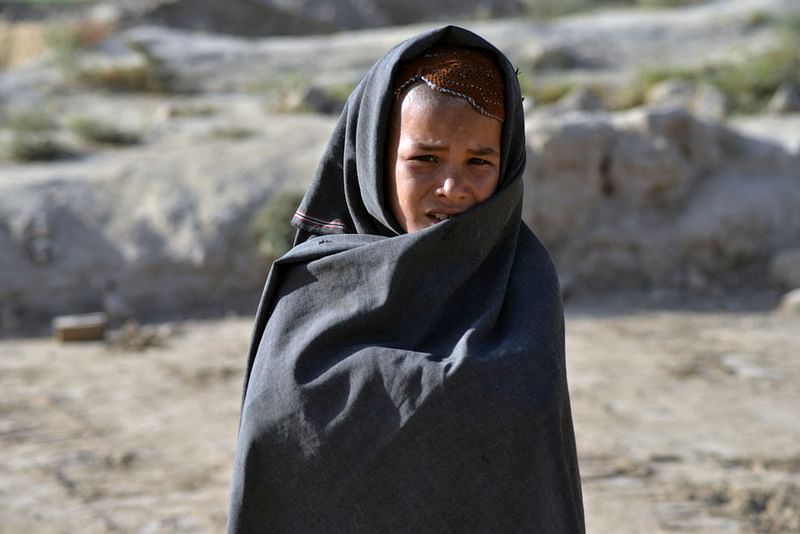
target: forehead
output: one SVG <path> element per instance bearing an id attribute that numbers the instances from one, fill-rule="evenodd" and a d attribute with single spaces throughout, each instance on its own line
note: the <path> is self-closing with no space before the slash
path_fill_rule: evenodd
<path id="1" fill-rule="evenodd" d="M 454 122 L 464 125 L 464 121 L 475 124 L 480 128 L 486 128 L 491 131 L 502 131 L 503 121 L 488 116 L 480 111 L 470 102 L 465 98 L 440 92 L 429 87 L 426 83 L 421 81 L 405 89 L 395 98 L 390 119 L 389 130 L 395 135 L 400 129 L 404 129 L 412 123 L 426 123 L 445 122 L 451 126 L 455 126 Z"/>
<path id="2" fill-rule="evenodd" d="M 424 82 L 419 82 L 404 90 L 395 101 L 394 108 L 396 111 L 413 108 L 425 110 L 431 110 L 444 107 L 471 107 L 469 103 L 463 98 L 456 96 L 446 94 L 432 89 Z"/>
<path id="3" fill-rule="evenodd" d="M 502 123 L 479 112 L 463 98 L 442 94 L 432 90 L 424 84 L 415 86 L 405 94 L 400 95 L 400 100 L 396 102 L 390 126 L 389 139 L 389 147 L 411 146 L 417 143 L 432 143 L 450 146 L 468 146 L 472 149 L 478 147 L 499 152 L 502 136 Z"/>

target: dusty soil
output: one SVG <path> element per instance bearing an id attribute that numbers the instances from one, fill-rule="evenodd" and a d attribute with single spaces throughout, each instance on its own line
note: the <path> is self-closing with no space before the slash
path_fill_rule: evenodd
<path id="1" fill-rule="evenodd" d="M 570 308 L 567 314 L 569 371 L 589 533 L 602 534 L 694 532 L 699 533 L 800 532 L 800 333 L 800 317 L 770 312 L 633 311 L 627 307 L 595 305 Z M 0 533 L 189 532 L 221 532 L 225 521 L 229 477 L 237 425 L 241 378 L 250 326 L 249 318 L 232 318 L 158 325 L 120 335 L 111 343 L 60 344 L 48 338 L 0 340 Z"/>

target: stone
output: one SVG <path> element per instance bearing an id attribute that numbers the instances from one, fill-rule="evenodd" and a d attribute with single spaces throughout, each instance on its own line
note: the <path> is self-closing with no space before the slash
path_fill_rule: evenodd
<path id="1" fill-rule="evenodd" d="M 54 318 L 52 322 L 53 335 L 61 342 L 88 341 L 103 340 L 108 323 L 108 319 L 105 313 L 99 312 L 85 314 L 61 316 Z"/>
<path id="2" fill-rule="evenodd" d="M 654 85 L 648 92 L 645 98 L 646 103 L 652 107 L 663 108 L 675 107 L 689 110 L 699 117 L 719 120 L 726 117 L 729 105 L 724 93 L 709 83 L 696 84 L 690 81 L 679 79 L 668 79 Z"/>
<path id="3" fill-rule="evenodd" d="M 283 97 L 277 107 L 283 111 L 302 111 L 319 113 L 331 115 L 338 115 L 343 108 L 344 102 L 335 98 L 327 91 L 323 88 L 315 86 L 311 86 L 290 91 Z"/>
<path id="4" fill-rule="evenodd" d="M 614 137 L 614 130 L 606 117 L 581 113 L 569 113 L 562 116 L 546 118 L 540 117 L 531 119 L 527 131 L 529 150 L 529 157 L 525 175 L 526 191 L 523 207 L 523 217 L 535 230 L 543 241 L 550 244 L 558 243 L 577 230 L 584 222 L 593 208 L 603 201 L 604 189 L 604 170 Z"/>
<path id="5" fill-rule="evenodd" d="M 702 120 L 689 110 L 678 108 L 669 108 L 665 109 L 648 109 L 644 111 L 635 111 L 626 116 L 622 115 L 620 123 L 629 128 L 644 132 L 647 137 L 664 139 L 675 148 L 690 167 L 692 174 L 705 173 L 719 167 L 725 158 L 731 156 L 725 152 L 735 143 L 730 139 L 734 134 L 715 120 Z M 746 152 L 745 150 L 735 146 L 736 151 Z"/>
<path id="6" fill-rule="evenodd" d="M 778 311 L 789 314 L 800 314 L 800 287 L 784 294 L 782 297 L 778 306 Z"/>
<path id="7" fill-rule="evenodd" d="M 693 95 L 691 106 L 692 111 L 699 117 L 717 120 L 722 120 L 727 116 L 729 108 L 729 103 L 725 94 L 713 85 L 706 83 L 701 83 L 696 89 Z"/>
<path id="8" fill-rule="evenodd" d="M 773 256 L 770 267 L 770 278 L 773 283 L 782 288 L 787 289 L 800 287 L 800 248 L 790 248 L 779 252 Z"/>
<path id="9" fill-rule="evenodd" d="M 770 100 L 767 106 L 768 111 L 772 113 L 778 114 L 796 112 L 800 111 L 800 90 L 797 86 L 790 84 L 783 84 L 777 90 Z"/>
<path id="10" fill-rule="evenodd" d="M 591 67 L 591 63 L 586 60 L 576 51 L 569 46 L 557 44 L 549 44 L 551 45 L 538 46 L 528 51 L 528 64 L 536 71 L 561 71 Z"/>
<path id="11" fill-rule="evenodd" d="M 555 107 L 559 111 L 599 111 L 603 110 L 603 104 L 593 91 L 584 87 L 579 87 L 570 92 L 559 100 Z"/>
<path id="12" fill-rule="evenodd" d="M 636 131 L 628 131 L 619 133 L 610 155 L 610 161 L 608 177 L 608 188 L 615 194 L 625 199 L 626 203 L 634 208 L 643 209 L 654 207 L 664 208 L 673 205 L 685 192 L 692 175 L 690 167 L 677 148 L 668 138 L 659 136 L 651 137 Z"/>
<path id="13" fill-rule="evenodd" d="M 660 107 L 680 107 L 688 109 L 692 108 L 692 102 L 695 92 L 695 85 L 690 81 L 679 79 L 668 79 L 657 83 L 650 88 L 645 97 L 645 102 L 649 105 Z"/>

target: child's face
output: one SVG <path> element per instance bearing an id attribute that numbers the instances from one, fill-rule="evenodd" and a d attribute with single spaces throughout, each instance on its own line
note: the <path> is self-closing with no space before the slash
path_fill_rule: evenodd
<path id="1" fill-rule="evenodd" d="M 439 94 L 422 84 L 412 87 L 394 107 L 386 151 L 387 177 L 387 199 L 393 215 L 402 228 L 408 232 L 420 230 L 463 212 L 485 200 L 493 194 L 498 184 L 502 125 L 499 121 L 485 116 L 476 111 L 465 99 Z"/>

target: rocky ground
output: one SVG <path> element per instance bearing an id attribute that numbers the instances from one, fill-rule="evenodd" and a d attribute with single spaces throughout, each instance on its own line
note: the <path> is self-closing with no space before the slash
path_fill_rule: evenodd
<path id="1" fill-rule="evenodd" d="M 584 489 L 588 532 L 598 534 L 687 533 L 796 533 L 800 527 L 800 395 L 796 385 L 800 379 L 798 316 L 766 311 L 646 311 L 619 297 L 612 301 L 590 301 L 567 308 L 567 343 L 570 383 Z M 0 340 L 0 371 L 3 393 L 0 403 L 0 529 L 1 533 L 220 532 L 225 522 L 228 485 L 235 441 L 242 371 L 251 321 L 233 317 L 221 320 L 176 322 L 120 331 L 106 343 L 62 344 L 48 338 Z"/>

